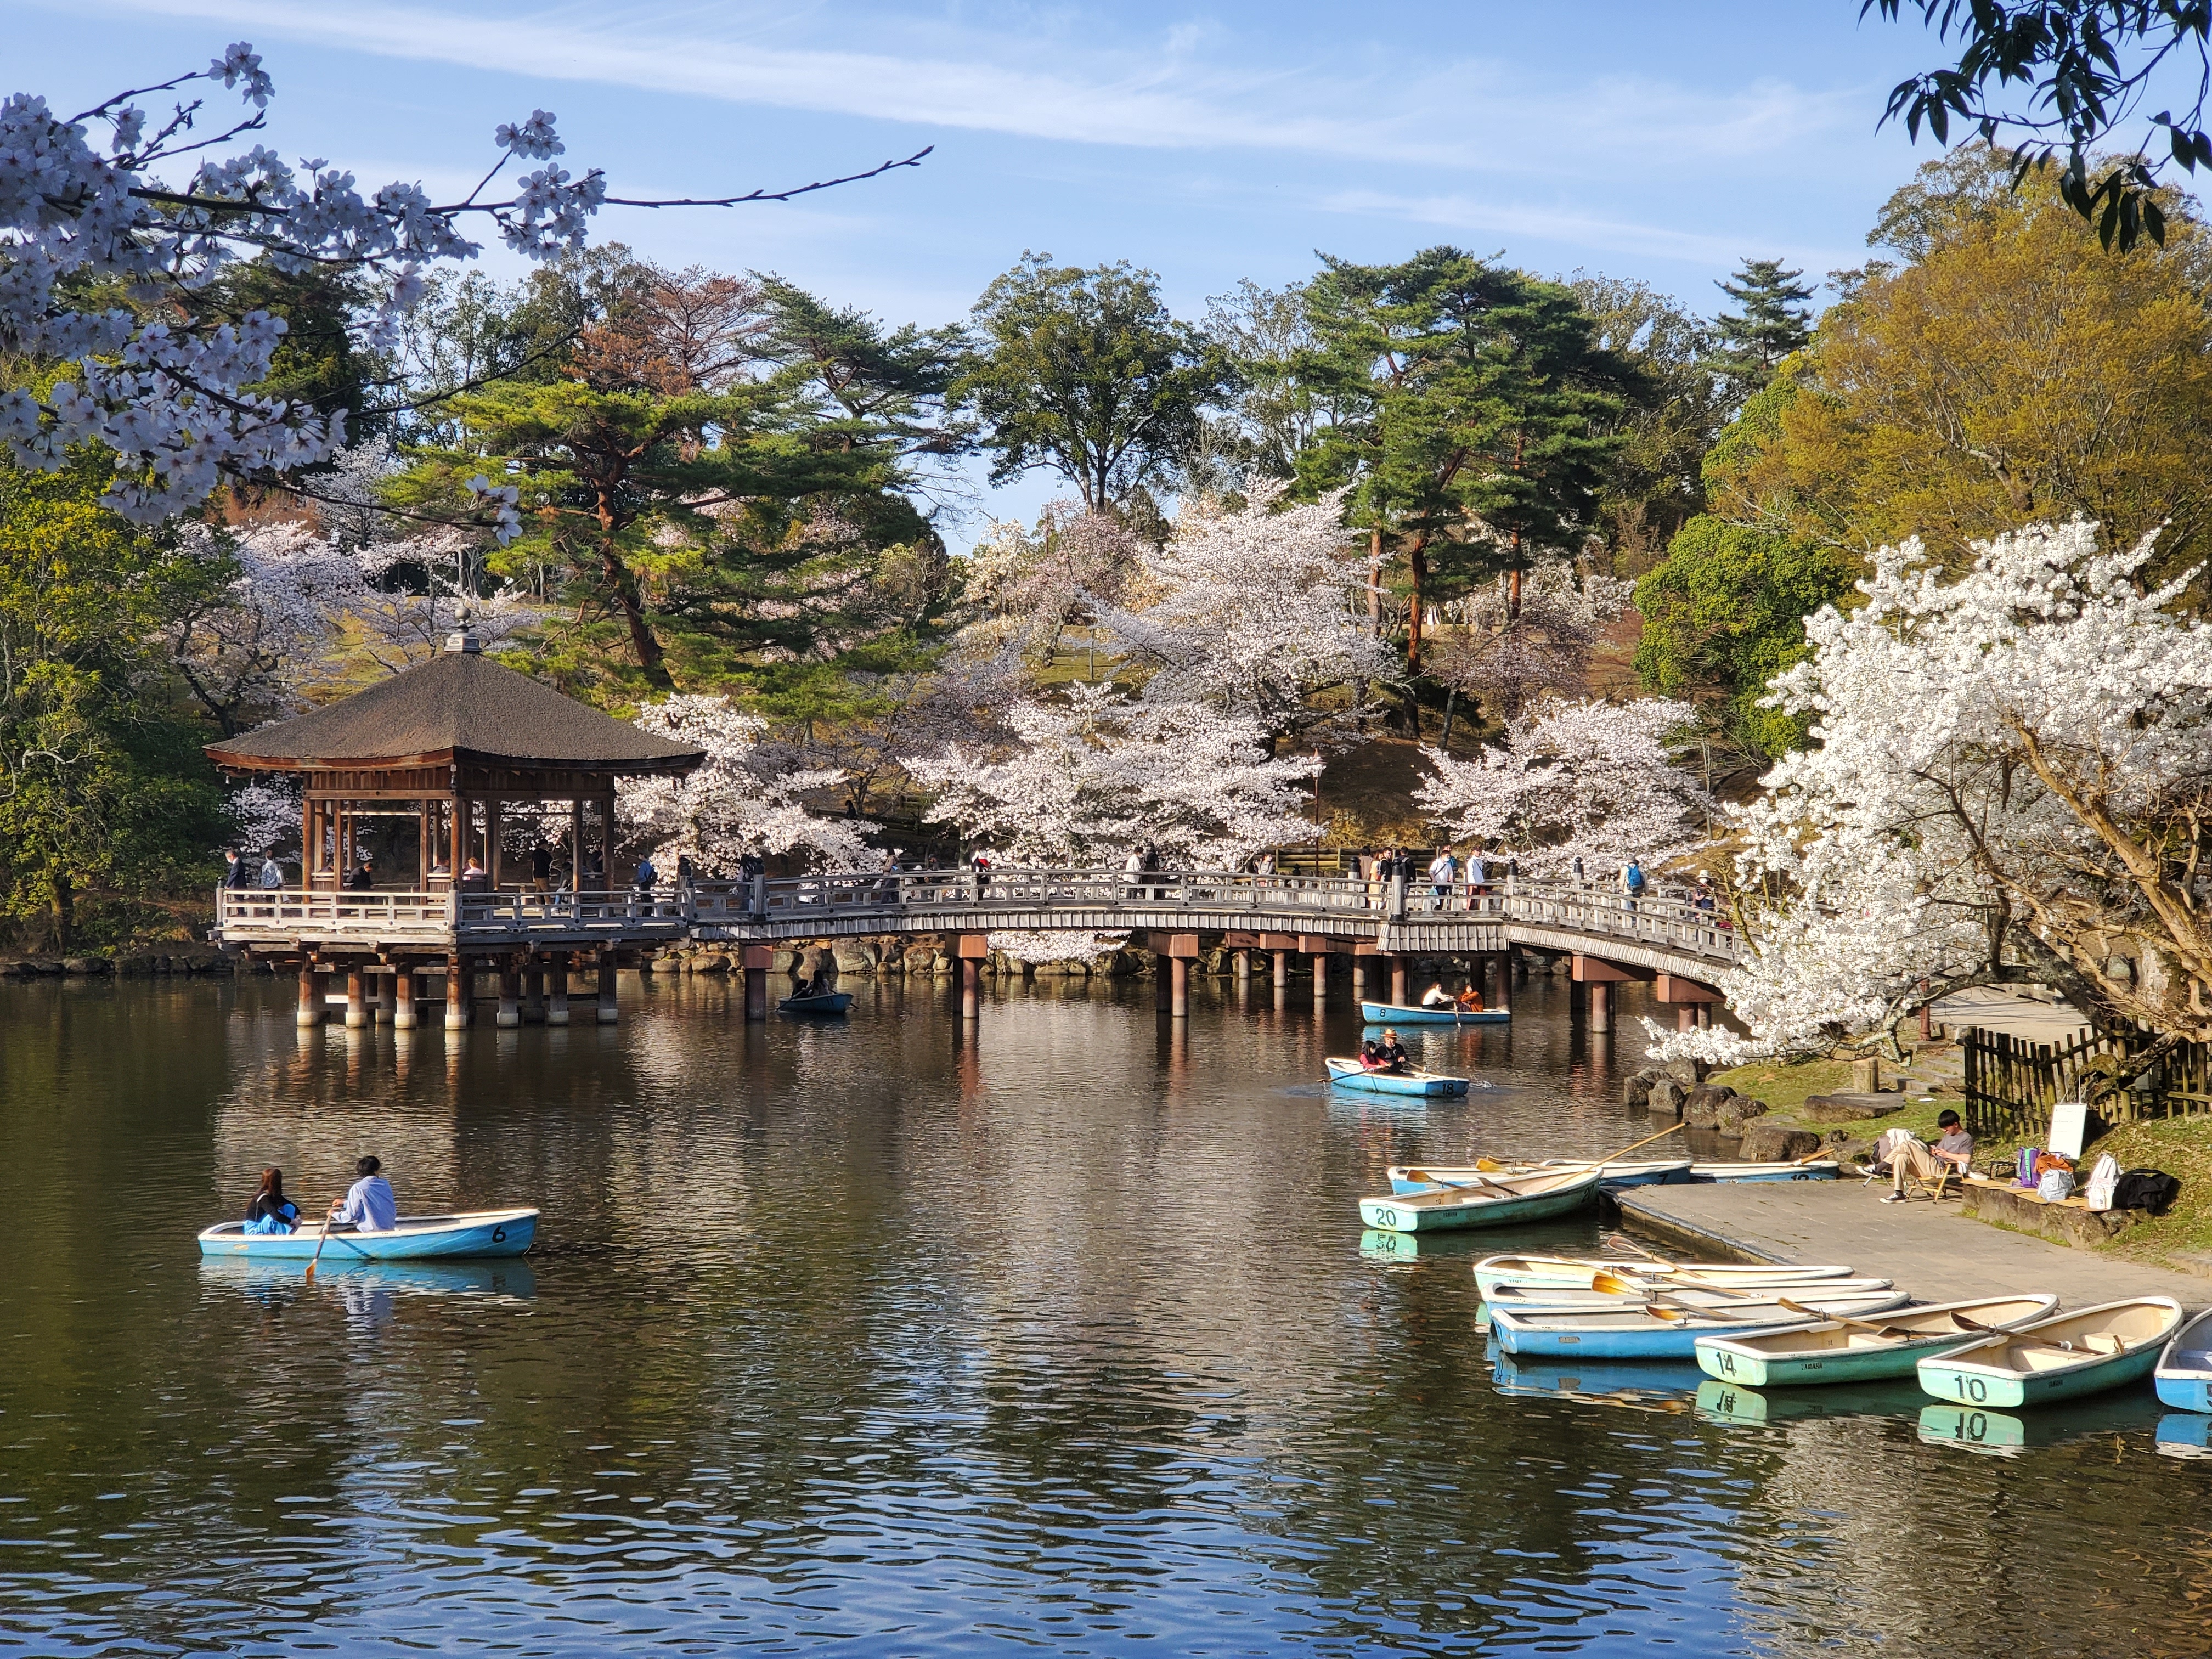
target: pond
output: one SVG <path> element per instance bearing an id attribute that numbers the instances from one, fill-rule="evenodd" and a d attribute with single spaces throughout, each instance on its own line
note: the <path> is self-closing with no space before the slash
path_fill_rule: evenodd
<path id="1" fill-rule="evenodd" d="M 1607 1042 L 1571 1030 L 1563 983 L 1522 987 L 1512 1028 L 1425 1034 L 1424 1058 L 1478 1079 L 1464 1101 L 1332 1096 L 1314 1079 L 1357 1039 L 1350 1012 L 1206 981 L 1185 1031 L 1154 1013 L 1148 984 L 1002 987 L 964 1032 L 944 981 L 866 981 L 848 1020 L 747 1026 L 737 982 L 665 975 L 624 981 L 619 1026 L 296 1032 L 289 981 L 32 983 L 0 988 L 0 1203 L 10 1224 L 0 1299 L 0 1651 L 74 1654 L 1126 1653 L 1716 1653 L 2182 1654 L 2212 1650 L 2212 1465 L 2163 1455 L 2148 1390 L 2019 1419 L 1925 1416 L 1912 1390 L 1752 1396 L 1664 1366 L 1569 1375 L 1499 1367 L 1486 1350 L 1470 1262 L 1504 1247 L 1595 1245 L 1596 1220 L 1364 1253 L 1354 1201 L 1399 1161 L 1612 1152 L 1658 1127 L 1619 1104 L 1633 1018 Z M 523 1261 L 386 1270 L 201 1263 L 191 1234 L 240 1210 L 268 1162 L 305 1202 L 326 1200 L 364 1151 L 383 1158 L 406 1211 L 524 1201 L 544 1207 L 539 1248 Z"/>

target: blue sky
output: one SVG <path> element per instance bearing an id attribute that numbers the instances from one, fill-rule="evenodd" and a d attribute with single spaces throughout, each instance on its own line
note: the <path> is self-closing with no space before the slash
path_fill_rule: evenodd
<path id="1" fill-rule="evenodd" d="M 1085 265 L 1124 258 L 1158 271 L 1176 310 L 1193 315 L 1243 276 L 1273 286 L 1310 274 L 1315 250 L 1377 261 L 1448 241 L 1550 275 L 1583 268 L 1643 278 L 1709 313 L 1720 299 L 1711 284 L 1744 255 L 1780 256 L 1815 273 L 1860 262 L 1875 209 L 1934 149 L 1875 125 L 1888 87 L 1942 50 L 1919 26 L 1858 21 L 1858 0 L 1413 4 L 944 3 L 519 3 L 487 0 L 7 0 L 7 85 L 75 107 L 204 63 L 233 39 L 253 41 L 278 88 L 266 142 L 290 155 L 331 158 L 371 185 L 403 178 L 458 196 L 489 161 L 490 126 L 543 106 L 557 113 L 570 165 L 604 167 L 618 195 L 706 195 L 787 185 L 936 145 L 925 167 L 784 206 L 602 216 L 602 232 L 666 264 L 767 270 L 898 322 L 960 318 L 988 281 L 1030 247 Z M 986 499 L 984 511 L 1025 514 L 1057 489 L 1042 478 Z"/>

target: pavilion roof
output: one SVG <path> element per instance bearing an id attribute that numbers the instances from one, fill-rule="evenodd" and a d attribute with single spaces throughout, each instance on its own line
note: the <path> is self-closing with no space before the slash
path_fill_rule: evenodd
<path id="1" fill-rule="evenodd" d="M 412 766 L 459 760 L 482 764 L 600 770 L 613 775 L 686 773 L 704 759 L 704 750 L 660 737 L 609 716 L 476 652 L 472 642 L 418 665 L 338 702 L 206 747 L 217 765 L 235 769 L 290 771 Z"/>

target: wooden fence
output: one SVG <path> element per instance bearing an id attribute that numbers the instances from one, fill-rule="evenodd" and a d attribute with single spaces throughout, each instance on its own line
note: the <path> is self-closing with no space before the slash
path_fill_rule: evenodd
<path id="1" fill-rule="evenodd" d="M 2151 1046 L 2153 1035 L 2130 1027 L 2101 1026 L 2063 1044 L 2043 1043 L 1971 1027 L 1963 1033 L 1965 1117 L 1974 1133 L 1984 1136 L 2033 1136 L 2046 1128 L 2053 1104 L 2084 1097 L 2085 1088 L 2101 1080 L 2089 1074 L 2127 1068 L 2129 1059 Z M 2110 1122 L 2212 1114 L 2212 1043 L 2184 1042 L 2123 1091 L 2099 1100 L 2094 1109 Z"/>

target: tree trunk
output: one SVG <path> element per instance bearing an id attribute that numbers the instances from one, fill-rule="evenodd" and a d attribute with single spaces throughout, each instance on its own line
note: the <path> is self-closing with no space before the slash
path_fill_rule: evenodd
<path id="1" fill-rule="evenodd" d="M 53 902 L 58 954 L 67 956 L 72 949 L 75 938 L 74 918 L 74 889 L 70 880 L 65 874 L 56 878 L 53 892 Z"/>
<path id="2" fill-rule="evenodd" d="M 1423 615 L 1422 607 L 1426 576 L 1425 544 L 1429 532 L 1425 529 L 1416 532 L 1408 546 L 1410 597 L 1407 659 L 1409 673 L 1419 674 L 1421 664 Z"/>
<path id="3" fill-rule="evenodd" d="M 1449 747 L 1454 724 L 1457 689 L 1455 685 L 1448 690 L 1447 703 L 1438 748 L 1449 756 Z"/>

